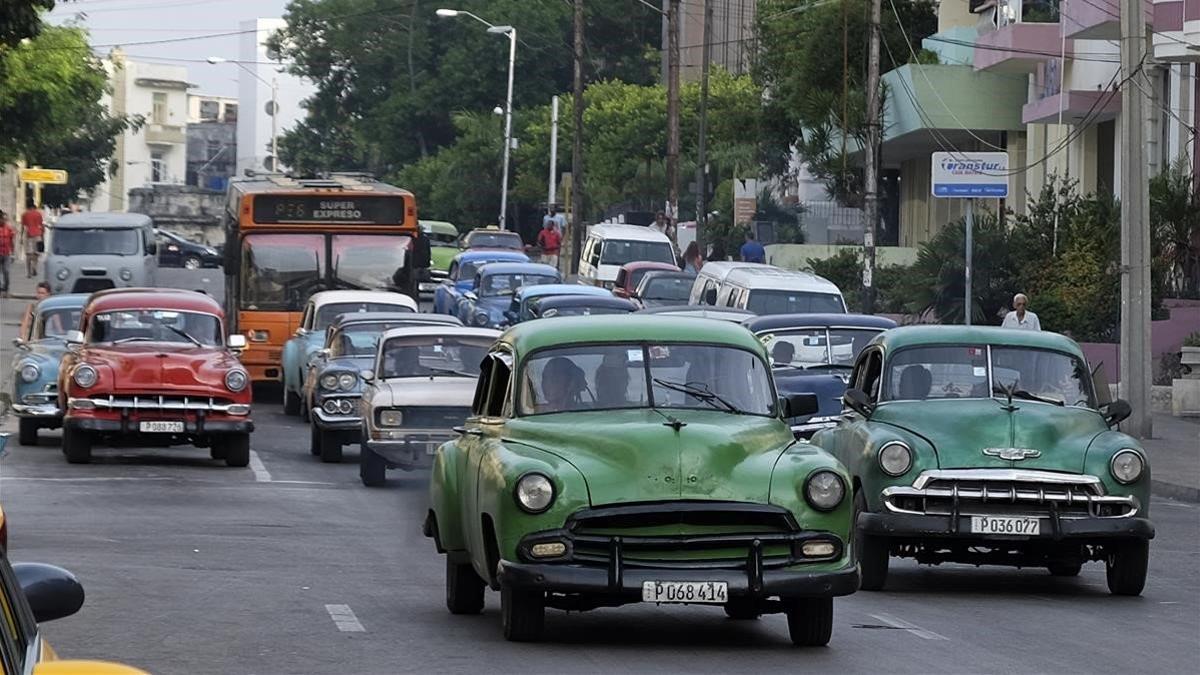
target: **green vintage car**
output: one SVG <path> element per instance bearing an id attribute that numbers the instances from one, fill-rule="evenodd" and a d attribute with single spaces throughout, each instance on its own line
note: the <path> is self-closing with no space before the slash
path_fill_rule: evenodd
<path id="1" fill-rule="evenodd" d="M 459 234 L 456 227 L 451 223 L 444 221 L 436 221 L 421 219 L 420 226 L 430 239 L 431 249 L 431 265 L 430 273 L 431 279 L 420 284 L 420 291 L 430 293 L 443 280 L 447 278 L 451 260 L 460 252 L 458 245 Z"/>
<path id="2" fill-rule="evenodd" d="M 446 598 L 452 614 L 474 614 L 483 610 L 485 585 L 500 591 L 504 636 L 511 640 L 535 640 L 542 632 L 545 608 L 576 611 L 641 602 L 721 605 L 732 618 L 753 619 L 764 613 L 785 612 L 794 644 L 826 645 L 832 630 L 832 598 L 856 591 L 860 578 L 849 547 L 852 509 L 845 469 L 823 450 L 794 438 L 782 418 L 817 408 L 810 393 L 777 400 L 765 347 L 740 326 L 701 319 L 630 316 L 614 322 L 610 317 L 581 317 L 523 323 L 505 332 L 484 360 L 471 415 L 457 438 L 438 449 L 431 478 L 431 506 L 424 531 L 446 555 Z"/>
<path id="3" fill-rule="evenodd" d="M 1143 588 L 1153 527 L 1149 519 L 1150 471 L 1144 450 L 1135 439 L 1113 428 L 1131 412 L 1126 401 L 1108 401 L 1108 386 L 1092 374 L 1077 343 L 1059 334 L 987 327 L 915 326 L 886 331 L 858 356 L 844 400 L 848 409 L 836 427 L 818 432 L 811 442 L 831 451 L 852 473 L 857 526 L 855 547 L 860 559 L 863 589 L 876 590 L 885 585 L 890 556 L 911 557 L 924 564 L 951 562 L 1048 568 L 1055 576 L 1075 576 L 1085 561 L 1105 561 L 1109 589 L 1113 594 L 1138 595 Z"/>

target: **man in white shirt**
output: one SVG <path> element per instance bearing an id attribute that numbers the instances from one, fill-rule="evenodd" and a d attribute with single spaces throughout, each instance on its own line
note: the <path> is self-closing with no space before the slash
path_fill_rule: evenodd
<path id="1" fill-rule="evenodd" d="M 1040 331 L 1041 329 L 1039 320 L 1036 314 L 1026 310 L 1028 301 L 1026 295 L 1022 293 L 1019 293 L 1014 296 L 1012 303 L 1014 310 L 1007 313 L 1002 323 L 1002 327 L 1026 330 Z"/>

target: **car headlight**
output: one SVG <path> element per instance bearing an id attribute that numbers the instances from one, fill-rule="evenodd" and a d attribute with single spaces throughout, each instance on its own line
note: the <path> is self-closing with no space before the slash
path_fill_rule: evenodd
<path id="1" fill-rule="evenodd" d="M 56 273 L 56 278 L 60 280 L 65 281 L 70 275 L 70 271 L 66 268 L 60 268 Z"/>
<path id="2" fill-rule="evenodd" d="M 477 312 L 474 317 L 474 321 L 477 326 L 486 326 L 489 322 L 489 315 L 485 312 Z"/>
<path id="3" fill-rule="evenodd" d="M 1110 462 L 1110 472 L 1115 480 L 1123 484 L 1128 484 L 1136 482 L 1144 472 L 1145 462 L 1141 454 L 1135 450 L 1129 449 L 1124 449 L 1114 454 Z"/>
<path id="4" fill-rule="evenodd" d="M 904 443 L 897 441 L 893 441 L 883 445 L 878 454 L 878 461 L 881 468 L 885 473 L 891 476 L 900 476 L 908 472 L 912 465 L 912 456 L 911 449 Z"/>
<path id="5" fill-rule="evenodd" d="M 839 505 L 845 497 L 845 485 L 841 477 L 832 471 L 824 470 L 818 470 L 810 475 L 805 483 L 804 490 L 805 500 L 814 508 L 821 511 L 830 511 Z"/>
<path id="6" fill-rule="evenodd" d="M 226 373 L 224 380 L 226 387 L 233 392 L 240 392 L 246 387 L 248 380 L 246 373 L 240 370 L 231 370 Z"/>
<path id="7" fill-rule="evenodd" d="M 124 281 L 130 281 L 133 276 L 132 270 L 128 268 L 122 268 L 119 272 L 120 278 Z"/>
<path id="8" fill-rule="evenodd" d="M 31 383 L 36 381 L 40 374 L 40 369 L 35 363 L 26 363 L 20 366 L 19 372 L 21 380 L 26 383 Z"/>
<path id="9" fill-rule="evenodd" d="M 379 419 L 379 423 L 381 427 L 401 427 L 403 424 L 403 415 L 401 411 L 393 410 L 384 410 L 380 412 Z"/>
<path id="10" fill-rule="evenodd" d="M 322 403 L 322 408 L 327 414 L 334 415 L 338 414 L 339 408 L 339 403 L 337 399 L 327 399 Z"/>
<path id="11" fill-rule="evenodd" d="M 320 385 L 323 389 L 332 390 L 336 390 L 338 386 L 338 376 L 332 373 L 324 375 L 320 378 Z"/>
<path id="12" fill-rule="evenodd" d="M 72 378 L 75 384 L 82 388 L 89 388 L 96 384 L 98 377 L 97 371 L 89 365 L 84 364 L 79 366 L 74 370 Z"/>
<path id="13" fill-rule="evenodd" d="M 340 389 L 345 390 L 349 390 L 353 388 L 357 381 L 357 377 L 351 373 L 343 373 L 337 376 L 337 384 Z"/>
<path id="14" fill-rule="evenodd" d="M 211 256 L 217 256 L 218 254 L 216 250 L 212 248 L 205 248 L 204 251 L 205 254 Z"/>
<path id="15" fill-rule="evenodd" d="M 515 492 L 516 501 L 521 508 L 530 513 L 541 513 L 547 510 L 553 502 L 555 495 L 553 485 L 549 478 L 539 473 L 530 473 L 521 477 L 517 482 Z"/>

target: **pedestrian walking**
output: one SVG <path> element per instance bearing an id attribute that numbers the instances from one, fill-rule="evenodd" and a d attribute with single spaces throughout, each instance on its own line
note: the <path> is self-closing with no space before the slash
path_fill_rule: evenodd
<path id="1" fill-rule="evenodd" d="M 1040 322 L 1036 314 L 1027 310 L 1028 300 L 1026 295 L 1022 293 L 1017 293 L 1013 298 L 1012 304 L 1013 310 L 1007 313 L 1002 322 L 1002 327 L 1025 330 L 1040 331 L 1041 329 Z"/>
<path id="2" fill-rule="evenodd" d="M 538 233 L 537 242 L 542 251 L 541 262 L 552 266 L 557 267 L 562 237 L 557 228 L 553 220 L 544 221 L 543 229 Z"/>
<path id="3" fill-rule="evenodd" d="M 10 290 L 10 272 L 13 258 L 15 254 L 15 247 L 16 233 L 11 224 L 7 213 L 0 211 L 0 297 L 8 297 Z"/>
<path id="4" fill-rule="evenodd" d="M 34 278 L 37 274 L 37 265 L 44 232 L 44 219 L 41 211 L 37 209 L 32 201 L 28 201 L 26 210 L 21 217 L 22 236 L 24 243 L 26 256 L 27 278 Z"/>
<path id="5" fill-rule="evenodd" d="M 758 263 L 766 263 L 766 252 L 761 243 L 757 242 L 752 231 L 747 231 L 745 241 L 740 250 L 741 259 L 745 262 Z"/>
<path id="6" fill-rule="evenodd" d="M 683 253 L 684 271 L 695 274 L 699 272 L 704 262 L 697 242 L 693 241 L 688 246 Z"/>

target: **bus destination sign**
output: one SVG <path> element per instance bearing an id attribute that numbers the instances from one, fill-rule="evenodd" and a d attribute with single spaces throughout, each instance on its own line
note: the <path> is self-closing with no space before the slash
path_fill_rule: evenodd
<path id="1" fill-rule="evenodd" d="M 399 195 L 392 197 L 347 195 L 288 195 L 260 194 L 253 197 L 253 221 L 260 224 L 287 223 L 348 223 L 400 225 L 405 221 L 405 199 Z"/>

